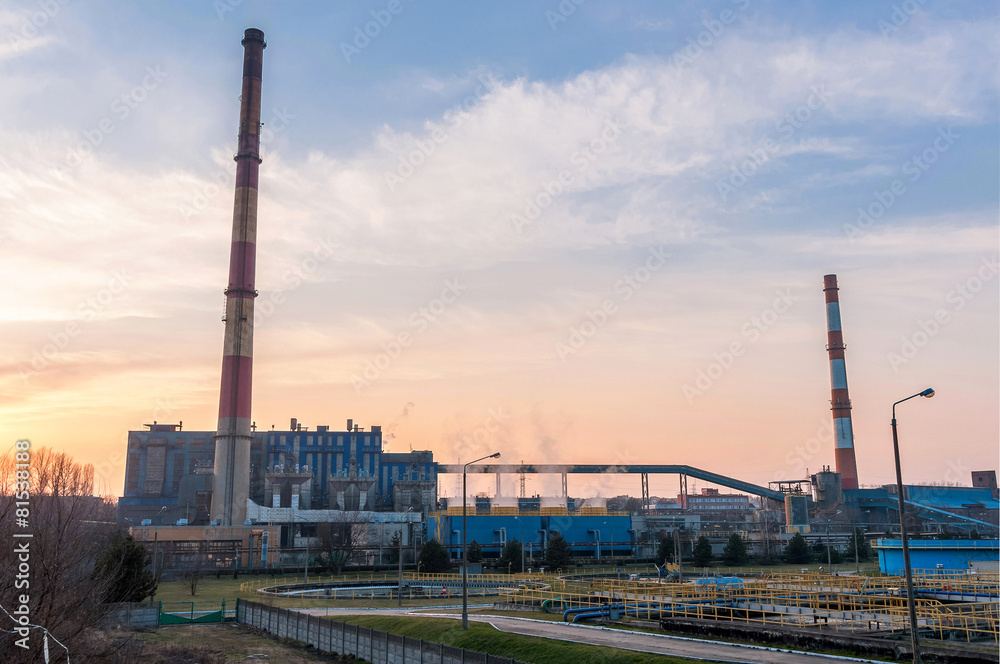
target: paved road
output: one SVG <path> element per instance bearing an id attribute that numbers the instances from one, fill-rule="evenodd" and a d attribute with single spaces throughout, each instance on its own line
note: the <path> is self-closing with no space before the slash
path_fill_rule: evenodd
<path id="1" fill-rule="evenodd" d="M 469 621 L 487 622 L 501 631 L 525 635 L 703 660 L 752 664 L 822 664 L 833 659 L 858 662 L 872 661 L 846 658 L 831 658 L 831 656 L 704 640 L 645 633 L 543 620 L 539 620 L 482 614 L 469 614 Z M 346 615 L 406 615 L 460 619 L 460 613 L 442 613 L 439 608 L 422 610 L 408 609 L 375 609 L 360 611 L 356 609 L 302 609 L 306 613 L 335 617 L 338 613 Z"/>

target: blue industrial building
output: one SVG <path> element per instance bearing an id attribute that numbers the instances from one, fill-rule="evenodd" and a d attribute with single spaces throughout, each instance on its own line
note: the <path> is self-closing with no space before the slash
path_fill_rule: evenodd
<path id="1" fill-rule="evenodd" d="M 911 540 L 909 542 L 911 568 L 915 570 L 937 570 L 965 572 L 971 569 L 997 569 L 1000 564 L 1000 540 L 995 539 L 943 540 Z M 880 539 L 874 546 L 878 556 L 880 570 L 884 573 L 892 575 L 902 575 L 904 568 L 902 550 L 902 539 Z"/>
<path id="2" fill-rule="evenodd" d="M 468 518 L 468 542 L 475 541 L 481 546 L 485 557 L 498 557 L 508 541 L 515 539 L 524 544 L 526 558 L 539 557 L 543 549 L 543 543 L 555 533 L 561 534 L 571 545 L 574 555 L 597 558 L 630 556 L 636 553 L 638 534 L 633 526 L 633 517 L 612 515 L 525 515 L 477 515 L 470 509 Z M 462 538 L 462 516 L 451 514 L 430 515 L 428 523 L 428 537 L 435 539 L 448 549 L 454 559 L 461 558 Z"/>

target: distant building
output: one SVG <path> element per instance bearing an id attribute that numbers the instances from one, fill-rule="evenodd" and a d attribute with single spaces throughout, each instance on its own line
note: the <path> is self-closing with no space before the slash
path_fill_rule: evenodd
<path id="1" fill-rule="evenodd" d="M 746 511 L 753 508 L 750 502 L 749 496 L 741 494 L 720 494 L 717 488 L 703 488 L 700 495 L 687 495 L 679 494 L 677 499 L 680 506 L 684 509 L 699 511 L 718 511 L 729 510 Z"/>
<path id="2" fill-rule="evenodd" d="M 998 492 L 997 474 L 995 470 L 987 471 L 972 471 L 972 487 L 985 488 L 990 489 L 991 494 L 994 499 L 1000 498 L 1000 492 Z"/>

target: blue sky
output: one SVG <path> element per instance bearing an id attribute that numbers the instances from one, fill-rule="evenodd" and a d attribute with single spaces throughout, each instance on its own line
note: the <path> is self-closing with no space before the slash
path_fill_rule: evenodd
<path id="1" fill-rule="evenodd" d="M 263 147 L 258 287 L 275 312 L 258 322 L 254 406 L 262 421 L 391 423 L 391 445 L 429 448 L 446 462 L 478 452 L 462 444 L 492 408 L 512 413 L 495 444 L 527 458 L 603 460 L 610 442 L 623 458 L 702 465 L 758 482 L 806 471 L 788 452 L 817 434 L 829 416 L 821 276 L 840 275 L 862 483 L 889 481 L 892 460 L 885 452 L 884 405 L 935 382 L 940 398 L 916 411 L 914 480 L 943 482 L 941 467 L 996 466 L 998 426 L 997 277 L 998 144 L 997 7 L 993 2 L 588 2 L 426 3 L 324 3 L 219 2 L 16 2 L 0 10 L 0 233 L 3 277 L 17 287 L 0 296 L 4 436 L 30 435 L 108 466 L 107 479 L 115 491 L 123 468 L 115 456 L 127 430 L 157 417 L 214 427 L 236 131 L 244 27 L 264 29 L 263 119 L 270 138 Z M 685 392 L 784 290 L 797 303 L 701 395 Z M 356 380 L 402 330 L 420 334 L 365 387 Z M 610 298 L 617 310 L 569 356 L 559 347 Z M 437 299 L 450 278 L 468 287 L 420 331 L 409 321 Z M 652 250 L 670 255 L 626 302 L 616 284 L 646 263 Z M 892 359 L 943 308 L 950 319 L 903 364 Z M 119 270 L 128 284 L 97 309 L 86 303 L 110 287 Z M 810 469 L 832 462 L 832 448 L 809 457 Z M 978 279 L 979 290 L 954 300 L 956 288 Z M 55 344 L 67 325 L 82 326 L 65 344 Z M 659 452 L 635 441 L 656 431 Z"/>

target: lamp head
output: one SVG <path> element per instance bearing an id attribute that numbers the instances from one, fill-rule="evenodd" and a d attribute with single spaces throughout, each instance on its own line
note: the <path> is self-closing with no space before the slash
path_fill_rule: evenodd
<path id="1" fill-rule="evenodd" d="M 497 452 L 493 454 L 488 458 L 498 458 L 501 456 L 501 452 Z"/>
<path id="2" fill-rule="evenodd" d="M 930 388 L 928 388 L 918 394 L 920 395 L 920 396 L 929 398 L 934 397 L 935 393 L 934 389 Z"/>

